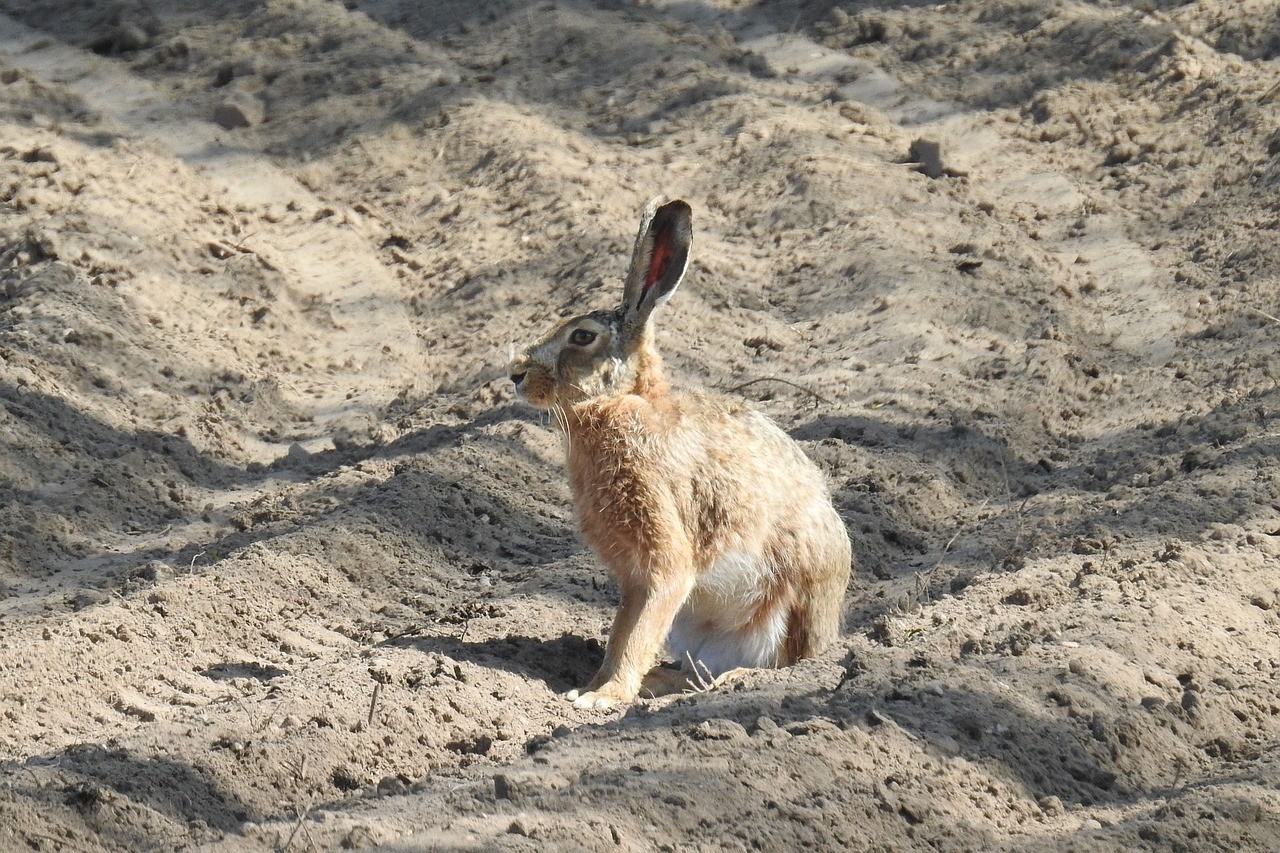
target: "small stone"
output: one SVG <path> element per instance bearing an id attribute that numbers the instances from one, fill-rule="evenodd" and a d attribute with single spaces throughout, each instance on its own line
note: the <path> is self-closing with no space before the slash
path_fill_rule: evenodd
<path id="1" fill-rule="evenodd" d="M 379 839 L 370 827 L 365 825 L 355 825 L 340 842 L 341 849 L 360 849 L 372 846 L 379 843 Z"/>
<path id="2" fill-rule="evenodd" d="M 397 776 L 385 776 L 377 783 L 377 791 L 379 795 L 388 796 L 394 796 L 404 794 L 409 791 L 409 786 L 406 781 Z"/>
<path id="3" fill-rule="evenodd" d="M 917 170 L 932 179 L 938 179 L 944 176 L 947 172 L 942 160 L 941 145 L 938 141 L 921 138 L 917 138 L 910 146 L 908 156 L 909 161 L 917 164 Z"/>
<path id="4" fill-rule="evenodd" d="M 1141 149 L 1131 141 L 1123 138 L 1115 142 L 1108 151 L 1103 166 L 1114 166 L 1129 162 L 1139 156 Z"/>
<path id="5" fill-rule="evenodd" d="M 88 43 L 88 47 L 96 53 L 103 55 L 113 55 L 136 52 L 145 48 L 151 43 L 151 37 L 145 28 L 132 21 L 122 20 Z"/>
<path id="6" fill-rule="evenodd" d="M 689 734 L 695 740 L 745 740 L 748 736 L 746 730 L 740 723 L 729 719 L 708 719 L 691 728 Z"/>
<path id="7" fill-rule="evenodd" d="M 114 52 L 121 53 L 141 50 L 150 44 L 151 38 L 144 28 L 135 23 L 126 21 L 119 24 L 114 33 Z"/>
<path id="8" fill-rule="evenodd" d="M 97 605 L 106 603 L 109 599 L 108 595 L 98 590 L 83 590 L 74 595 L 70 600 L 70 604 L 73 609 L 79 611 Z"/>
<path id="9" fill-rule="evenodd" d="M 132 691 L 122 690 L 113 706 L 120 712 L 144 722 L 154 722 L 160 714 L 162 706 L 149 700 L 145 697 Z"/>
<path id="10" fill-rule="evenodd" d="M 257 96 L 242 91 L 230 95 L 215 108 L 212 121 L 227 130 L 251 127 L 262 124 L 265 119 L 265 106 Z"/>
<path id="11" fill-rule="evenodd" d="M 1053 816 L 1064 814 L 1065 810 L 1064 805 L 1059 797 L 1050 795 L 1040 797 L 1037 801 L 1037 804 L 1044 813 Z"/>
<path id="12" fill-rule="evenodd" d="M 771 717 L 762 715 L 756 719 L 754 727 L 754 732 L 760 734 L 767 734 L 772 732 L 778 730 L 779 726 Z"/>
<path id="13" fill-rule="evenodd" d="M 494 791 L 496 799 L 515 800 L 519 798 L 521 791 L 521 787 L 516 780 L 505 774 L 497 774 L 494 778 Z"/>
<path id="14" fill-rule="evenodd" d="M 924 822 L 930 813 L 930 806 L 924 799 L 910 797 L 905 797 L 898 803 L 898 813 L 910 824 L 915 825 Z"/>
<path id="15" fill-rule="evenodd" d="M 169 565 L 157 560 L 152 560 L 136 569 L 133 576 L 141 580 L 154 583 L 161 583 L 171 579 L 174 575 L 174 570 Z"/>

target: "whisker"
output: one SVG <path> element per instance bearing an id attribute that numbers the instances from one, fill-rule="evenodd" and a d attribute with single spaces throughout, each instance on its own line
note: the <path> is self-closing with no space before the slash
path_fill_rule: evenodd
<path id="1" fill-rule="evenodd" d="M 570 421 L 568 415 L 563 406 L 559 404 L 554 404 L 550 410 L 554 415 L 560 430 L 564 436 L 568 448 L 572 449 L 573 437 L 570 427 Z"/>

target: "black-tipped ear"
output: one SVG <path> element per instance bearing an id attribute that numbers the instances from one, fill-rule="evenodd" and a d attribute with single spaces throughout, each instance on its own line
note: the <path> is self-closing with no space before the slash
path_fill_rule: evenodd
<path id="1" fill-rule="evenodd" d="M 690 206 L 680 199 L 664 203 L 662 198 L 655 198 L 648 203 L 644 210 L 624 291 L 622 313 L 625 325 L 631 328 L 642 327 L 654 309 L 672 295 L 680 283 L 687 268 L 692 237 L 692 214 Z"/>

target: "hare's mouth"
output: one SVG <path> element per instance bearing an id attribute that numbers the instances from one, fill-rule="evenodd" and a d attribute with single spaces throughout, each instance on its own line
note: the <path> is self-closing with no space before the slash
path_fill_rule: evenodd
<path id="1" fill-rule="evenodd" d="M 554 384 L 540 371 L 515 371 L 510 374 L 510 378 L 514 385 L 518 396 L 531 405 L 537 408 L 546 408 L 550 406 L 554 397 Z"/>

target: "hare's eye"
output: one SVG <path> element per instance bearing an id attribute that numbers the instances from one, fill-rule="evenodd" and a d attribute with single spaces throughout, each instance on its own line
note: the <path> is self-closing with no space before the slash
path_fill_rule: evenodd
<path id="1" fill-rule="evenodd" d="M 570 336 L 570 343 L 577 346 L 587 346 L 594 342 L 597 337 L 597 333 L 586 329 L 575 329 Z"/>

